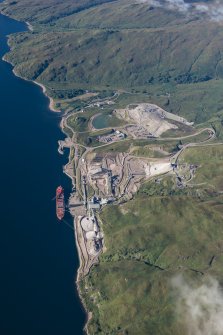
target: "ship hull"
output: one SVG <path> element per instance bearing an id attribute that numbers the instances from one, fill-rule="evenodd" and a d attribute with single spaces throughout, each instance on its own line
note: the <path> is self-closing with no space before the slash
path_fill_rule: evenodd
<path id="1" fill-rule="evenodd" d="M 64 190 L 60 185 L 56 190 L 56 214 L 58 219 L 61 220 L 62 220 L 65 214 L 65 209 L 64 194 Z"/>

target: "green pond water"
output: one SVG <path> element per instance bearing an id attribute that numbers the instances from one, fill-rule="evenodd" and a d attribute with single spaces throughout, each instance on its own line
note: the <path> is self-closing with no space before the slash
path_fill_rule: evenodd
<path id="1" fill-rule="evenodd" d="M 107 127 L 112 126 L 112 124 L 113 118 L 111 114 L 101 114 L 97 116 L 96 116 L 93 121 L 93 123 L 92 123 L 94 128 L 98 129 L 102 129 Z"/>

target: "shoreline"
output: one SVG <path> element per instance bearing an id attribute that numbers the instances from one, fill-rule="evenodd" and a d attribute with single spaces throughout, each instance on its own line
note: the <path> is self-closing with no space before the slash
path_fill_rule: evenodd
<path id="1" fill-rule="evenodd" d="M 45 86 L 42 84 L 36 81 L 35 81 L 29 80 L 34 83 L 40 87 L 42 88 L 43 93 L 49 100 L 49 109 L 54 112 L 59 113 L 61 113 L 61 110 L 55 108 L 54 103 L 54 101 L 52 97 L 51 97 L 47 94 L 47 90 L 46 86 Z M 60 127 L 62 130 L 61 126 Z"/>
<path id="2" fill-rule="evenodd" d="M 82 266 L 81 250 L 79 244 L 77 235 L 77 231 L 76 226 L 78 221 L 78 217 L 77 220 L 74 218 L 73 217 L 74 234 L 75 238 L 75 242 L 78 254 L 79 263 L 79 267 L 77 273 L 77 274 L 75 282 L 77 289 L 78 294 L 82 305 L 86 314 L 86 319 L 83 331 L 86 335 L 89 335 L 87 327 L 89 322 L 90 321 L 92 317 L 92 313 L 91 312 L 87 310 L 86 305 L 82 296 L 80 287 L 79 283 L 80 279 L 80 270 Z"/>
<path id="3" fill-rule="evenodd" d="M 75 281 L 75 283 L 77 291 L 82 307 L 84 310 L 86 315 L 86 319 L 85 324 L 83 330 L 83 334 L 89 335 L 88 328 L 88 324 L 92 317 L 92 312 L 87 309 L 86 305 L 81 293 L 80 282 L 80 275 L 81 277 L 80 269 L 81 271 L 83 265 L 81 248 L 80 247 L 78 238 L 77 233 L 78 232 L 77 225 L 79 221 L 79 217 L 72 216 L 71 212 L 70 214 L 71 216 L 73 221 L 74 237 L 75 243 L 77 250 L 78 258 L 79 262 L 79 266 L 77 270 Z M 72 176 L 68 173 L 64 172 L 67 176 L 73 182 Z M 68 165 L 71 161 L 70 156 L 71 150 L 69 149 Z M 64 132 L 62 127 L 63 121 L 60 125 L 61 130 Z M 69 138 L 68 134 L 65 135 Z M 63 116 L 62 118 L 62 119 L 66 116 Z"/>
<path id="4" fill-rule="evenodd" d="M 40 87 L 41 88 L 43 93 L 49 100 L 48 108 L 53 112 L 58 113 L 62 113 L 61 110 L 55 108 L 54 103 L 54 102 L 53 98 L 48 95 L 46 91 L 47 91 L 47 88 L 42 84 L 34 80 L 31 80 L 24 77 L 18 74 L 15 69 L 15 65 L 6 58 L 5 55 L 1 59 L 12 66 L 12 71 L 15 76 L 19 78 L 28 82 L 33 83 Z M 60 125 L 60 129 L 62 129 L 61 127 Z M 9 50 L 11 50 L 10 48 Z"/>
<path id="5" fill-rule="evenodd" d="M 87 326 L 92 317 L 92 313 L 91 312 L 87 310 L 86 305 L 83 298 L 81 294 L 81 291 L 79 283 L 80 271 L 82 263 L 80 247 L 79 246 L 77 235 L 76 226 L 76 221 L 74 217 L 70 214 L 73 220 L 74 234 L 75 245 L 77 249 L 78 258 L 79 262 L 79 266 L 77 270 L 75 281 L 75 283 L 79 299 L 83 309 L 86 315 L 86 318 L 85 323 L 83 329 L 83 334 L 89 335 L 88 331 Z M 54 99 L 47 94 L 47 88 L 42 84 L 34 80 L 26 79 L 28 78 L 23 77 L 16 72 L 15 65 L 6 58 L 7 53 L 11 51 L 11 49 L 9 45 L 7 39 L 7 43 L 9 50 L 3 55 L 2 60 L 7 63 L 12 67 L 12 73 L 17 77 L 28 82 L 36 84 L 38 86 L 42 89 L 42 93 L 49 99 L 49 102 L 48 107 L 51 112 L 60 113 L 62 113 L 61 110 L 55 108 L 54 103 Z M 69 138 L 68 134 L 65 133 L 63 129 L 63 120 L 64 116 L 61 116 L 61 123 L 60 121 L 59 127 L 63 134 L 64 134 Z M 29 22 L 25 22 L 29 31 L 31 32 L 33 31 L 33 27 L 32 26 Z M 11 19 L 11 17 L 1 12 L 0 13 L 0 14 L 7 17 Z M 70 148 L 69 150 L 68 163 L 70 162 Z M 72 180 L 72 178 L 67 173 L 66 175 Z M 23 22 L 25 21 L 21 21 L 19 22 Z"/>
<path id="6" fill-rule="evenodd" d="M 81 294 L 81 291 L 79 283 L 80 271 L 82 264 L 81 253 L 77 236 L 76 223 L 76 221 L 74 217 L 70 214 L 73 220 L 74 234 L 75 245 L 76 245 L 79 263 L 79 266 L 77 270 L 75 282 L 76 287 L 79 298 L 83 308 L 86 314 L 86 321 L 83 329 L 83 333 L 87 335 L 89 335 L 88 331 L 87 326 L 92 317 L 92 316 L 91 312 L 87 310 L 84 300 Z M 42 88 L 42 92 L 50 101 L 48 107 L 52 112 L 61 113 L 61 111 L 60 110 L 56 110 L 53 106 L 54 101 L 53 98 L 49 97 L 46 92 L 46 88 L 44 85 L 34 81 L 24 78 L 16 73 L 14 66 L 14 65 L 3 57 L 2 59 L 13 67 L 12 71 L 14 75 L 21 79 L 26 81 L 31 82 L 37 85 Z M 62 132 L 69 138 L 69 137 L 64 131 L 62 125 L 64 116 L 61 116 L 61 121 L 59 126 Z M 71 163 L 70 162 L 70 148 L 69 150 L 68 162 L 67 164 Z M 72 183 L 72 177 L 66 173 L 64 172 L 71 181 Z"/>
<path id="7" fill-rule="evenodd" d="M 79 245 L 76 226 L 78 222 L 78 217 L 77 219 L 70 214 L 73 220 L 74 236 L 75 243 L 77 250 L 78 258 L 79 262 L 79 266 L 77 270 L 75 282 L 76 287 L 79 298 L 83 308 L 86 314 L 86 319 L 83 331 L 84 334 L 89 335 L 87 327 L 89 322 L 92 318 L 92 314 L 89 310 L 88 312 L 86 305 L 82 296 L 80 287 L 79 283 L 80 279 L 80 270 L 82 266 L 81 250 Z M 53 98 L 49 97 L 46 92 L 46 88 L 44 85 L 37 82 L 36 81 L 28 80 L 29 81 L 34 83 L 42 88 L 43 93 L 50 101 L 49 105 L 49 109 L 53 112 L 61 113 L 61 111 L 54 108 L 53 103 L 54 105 L 54 101 Z M 61 116 L 61 121 L 59 126 L 61 130 L 66 136 L 66 137 L 70 139 L 69 135 L 64 132 L 63 125 L 63 121 L 65 116 Z M 71 151 L 69 147 L 68 165 L 71 162 L 70 157 Z M 73 183 L 73 179 L 72 178 L 69 174 L 64 172 L 67 176 L 67 177 L 71 179 L 71 183 Z M 22 77 L 16 74 L 19 77 L 23 79 Z"/>

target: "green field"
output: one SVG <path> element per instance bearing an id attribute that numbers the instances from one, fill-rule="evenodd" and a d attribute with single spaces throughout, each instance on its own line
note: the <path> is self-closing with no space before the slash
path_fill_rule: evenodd
<path id="1" fill-rule="evenodd" d="M 151 8 L 145 3 L 137 3 L 132 0 L 107 1 L 97 0 L 91 1 L 87 0 L 55 2 L 53 14 L 50 9 L 52 5 L 52 0 L 47 0 L 47 8 L 42 1 L 32 0 L 27 7 L 27 0 L 21 0 L 5 4 L 0 4 L 0 8 L 7 14 L 21 20 L 30 21 L 34 28 L 34 33 L 24 33 L 11 36 L 9 42 L 12 50 L 6 57 L 15 65 L 17 73 L 26 78 L 36 80 L 47 86 L 49 95 L 60 97 L 74 96 L 79 92 L 86 90 L 101 91 L 123 89 L 137 92 L 170 111 L 184 116 L 197 123 L 206 122 L 216 113 L 223 110 L 222 91 L 222 43 L 223 33 L 220 25 L 194 16 L 190 18 L 178 12 L 161 8 Z M 71 105 L 80 106 L 79 102 Z M 145 99 L 139 97 L 139 102 Z"/>
<path id="2" fill-rule="evenodd" d="M 0 3 L 0 10 L 7 15 L 32 24 L 34 30 L 9 36 L 10 51 L 5 58 L 14 65 L 17 73 L 24 78 L 37 81 L 46 86 L 48 95 L 55 99 L 56 106 L 64 112 L 76 112 L 68 117 L 67 124 L 76 132 L 74 136 L 80 144 L 93 147 L 98 145 L 97 136 L 109 132 L 105 130 L 93 132 L 89 129 L 89 121 L 95 114 L 110 115 L 113 109 L 123 108 L 130 104 L 145 102 L 157 104 L 169 112 L 182 116 L 195 123 L 195 129 L 180 126 L 178 130 L 164 133 L 162 137 L 176 137 L 172 140 L 159 139 L 137 140 L 126 139 L 121 142 L 94 149 L 94 153 L 127 152 L 139 157 L 162 158 L 176 153 L 183 144 L 203 142 L 208 138 L 207 132 L 182 140 L 177 137 L 193 134 L 201 128 L 212 127 L 216 132 L 215 144 L 223 139 L 223 37 L 222 22 L 207 19 L 207 15 L 186 13 L 166 6 L 149 5 L 146 1 L 128 0 L 19 0 Z M 182 274 L 186 281 L 196 286 L 204 283 L 209 274 L 217 279 L 222 287 L 223 279 L 222 261 L 223 237 L 223 145 L 189 147 L 179 157 L 178 165 L 197 165 L 195 175 L 186 187 L 180 189 L 176 184 L 176 176 L 167 176 L 144 183 L 130 202 L 105 207 L 100 214 L 105 240 L 105 251 L 100 257 L 99 262 L 80 283 L 82 295 L 88 310 L 94 313 L 88 327 L 90 335 L 189 335 L 181 314 L 177 313 L 177 293 L 171 283 L 175 275 Z M 97 106 L 92 104 L 106 98 L 114 101 L 113 105 Z M 112 117 L 108 126 L 117 127 L 122 122 Z M 76 184 L 80 184 L 80 171 L 78 171 Z M 65 127 L 64 132 L 71 136 L 71 130 Z M 208 0 L 206 5 L 214 1 Z M 191 0 L 186 3 L 195 3 Z"/>
<path id="3" fill-rule="evenodd" d="M 181 320 L 178 320 L 174 312 L 175 304 L 173 297 L 174 293 L 171 289 L 170 281 L 177 273 L 183 273 L 186 278 L 192 276 L 194 280 L 199 282 L 203 279 L 201 273 L 209 273 L 221 278 L 222 272 L 220 264 L 222 259 L 221 252 L 223 227 L 222 223 L 222 197 L 213 199 L 213 201 L 200 201 L 197 197 L 183 196 L 149 196 L 141 194 L 134 200 L 119 207 L 115 206 L 105 209 L 102 214 L 103 228 L 106 237 L 105 242 L 107 250 L 100 259 L 100 265 L 94 268 L 89 277 L 86 278 L 84 284 L 88 289 L 83 289 L 89 307 L 93 312 L 94 317 L 89 328 L 92 334 L 164 334 L 188 334 L 182 329 Z M 213 269 L 209 264 L 214 254 L 217 258 Z"/>
<path id="4" fill-rule="evenodd" d="M 100 257 L 100 265 L 94 268 L 82 285 L 88 308 L 93 311 L 94 317 L 91 321 L 89 328 L 92 334 L 163 334 L 188 334 L 182 319 L 174 312 L 176 302 L 174 296 L 175 292 L 171 286 L 171 281 L 177 274 L 182 273 L 186 279 L 200 285 L 208 274 L 222 281 L 222 239 L 223 227 L 222 223 L 223 209 L 222 187 L 223 183 L 222 165 L 223 151 L 223 146 L 210 146 L 205 147 L 189 148 L 180 157 L 179 164 L 189 163 L 198 165 L 195 178 L 191 182 L 195 187 L 181 190 L 176 188 L 173 177 L 163 177 L 159 185 L 152 181 L 146 183 L 142 186 L 134 200 L 122 205 L 104 208 L 101 216 L 105 237 L 106 252 Z M 214 256 L 215 262 L 211 264 Z"/>
<path id="5" fill-rule="evenodd" d="M 179 164 L 183 164 L 185 162 L 190 162 L 190 164 L 198 165 L 198 169 L 194 179 L 192 180 L 191 184 L 202 184 L 203 187 L 219 192 L 223 191 L 223 145 L 213 145 L 213 146 L 193 148 L 188 148 L 179 159 Z"/>
<path id="6" fill-rule="evenodd" d="M 90 118 L 93 115 L 90 113 L 85 113 L 84 115 L 80 114 L 76 115 L 75 114 L 71 116 L 67 119 L 67 123 L 69 127 L 71 127 L 74 132 L 83 132 L 88 130 L 88 125 Z"/>

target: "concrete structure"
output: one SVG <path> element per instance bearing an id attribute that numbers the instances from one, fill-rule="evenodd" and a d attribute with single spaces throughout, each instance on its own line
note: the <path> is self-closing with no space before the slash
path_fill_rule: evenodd
<path id="1" fill-rule="evenodd" d="M 89 231 L 93 231 L 94 229 L 94 218 L 92 217 L 83 217 L 81 221 L 81 226 L 83 230 L 87 232 Z"/>
<path id="2" fill-rule="evenodd" d="M 89 209 L 93 209 L 97 210 L 100 209 L 100 203 L 88 202 L 88 207 Z"/>

